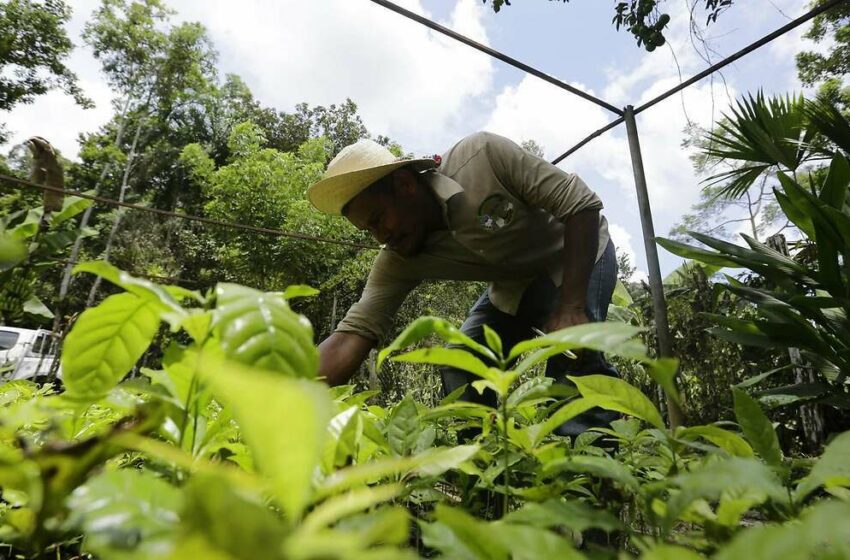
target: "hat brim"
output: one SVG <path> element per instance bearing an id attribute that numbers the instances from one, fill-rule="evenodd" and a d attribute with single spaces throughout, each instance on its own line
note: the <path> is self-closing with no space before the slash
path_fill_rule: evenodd
<path id="1" fill-rule="evenodd" d="M 324 213 L 334 215 L 341 215 L 343 207 L 353 198 L 372 184 L 396 169 L 407 166 L 413 166 L 418 172 L 433 168 L 437 165 L 434 160 L 429 158 L 409 159 L 378 166 L 341 174 L 321 180 L 310 187 L 307 191 L 307 197 L 316 209 Z"/>

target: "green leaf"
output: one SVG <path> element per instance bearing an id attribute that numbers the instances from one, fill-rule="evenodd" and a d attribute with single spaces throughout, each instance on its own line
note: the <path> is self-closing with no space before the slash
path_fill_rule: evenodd
<path id="1" fill-rule="evenodd" d="M 409 394 L 393 408 L 387 420 L 385 428 L 386 436 L 392 452 L 397 455 L 408 455 L 413 450 L 422 430 L 417 407 L 411 396 Z"/>
<path id="2" fill-rule="evenodd" d="M 331 498 L 319 505 L 306 516 L 300 529 L 304 531 L 311 532 L 333 524 L 346 516 L 366 510 L 374 506 L 397 497 L 405 488 L 400 484 L 390 484 L 378 486 L 359 488 Z"/>
<path id="3" fill-rule="evenodd" d="M 611 322 L 597 322 L 574 326 L 518 343 L 511 350 L 508 357 L 510 361 L 531 350 L 556 346 L 562 349 L 583 348 L 600 351 L 610 354 L 639 360 L 646 359 L 646 347 L 634 337 L 644 329 L 626 324 Z"/>
<path id="4" fill-rule="evenodd" d="M 840 155 L 836 155 L 832 159 L 827 176 L 822 187 L 820 195 L 820 200 L 825 204 L 837 210 L 842 210 L 846 202 L 848 189 L 848 183 L 850 183 L 850 164 L 844 156 Z"/>
<path id="5" fill-rule="evenodd" d="M 719 267 L 736 268 L 741 268 L 742 265 L 716 252 L 692 246 L 676 241 L 660 237 L 656 237 L 657 244 L 671 253 L 680 257 L 697 261 L 710 265 Z"/>
<path id="6" fill-rule="evenodd" d="M 205 353 L 202 357 L 200 371 L 212 389 L 216 398 L 232 407 L 234 416 L 241 427 L 243 436 L 253 455 L 260 472 L 269 479 L 272 492 L 291 522 L 298 520 L 311 499 L 314 471 L 319 462 L 327 435 L 327 426 L 332 414 L 332 402 L 324 385 L 313 381 L 283 377 L 273 373 L 231 362 L 221 361 Z"/>
<path id="7" fill-rule="evenodd" d="M 836 560 L 850 557 L 850 543 L 846 537 L 850 532 L 850 504 L 833 500 L 821 502 L 805 511 L 799 518 L 782 525 L 769 524 L 761 525 L 740 532 L 712 558 L 716 560 L 738 560 L 749 557 L 768 558 L 772 560 L 829 559 Z"/>
<path id="8" fill-rule="evenodd" d="M 458 348 L 432 347 L 418 349 L 393 357 L 390 361 L 429 364 L 452 367 L 464 370 L 483 378 L 489 378 L 489 367 L 471 353 L 465 350 Z"/>
<path id="9" fill-rule="evenodd" d="M 144 279 L 136 278 L 105 261 L 91 261 L 77 264 L 72 271 L 76 274 L 82 272 L 94 274 L 155 305 L 161 312 L 173 315 L 176 319 L 184 316 L 185 312 L 179 304 L 164 287 Z"/>
<path id="10" fill-rule="evenodd" d="M 75 196 L 66 196 L 63 200 L 63 208 L 58 212 L 53 214 L 51 218 L 51 227 L 54 228 L 78 215 L 94 203 L 92 200 Z M 94 191 L 89 191 L 85 194 L 94 194 Z"/>
<path id="11" fill-rule="evenodd" d="M 217 551 L 223 552 L 234 558 L 250 558 L 256 560 L 283 560 L 281 547 L 285 534 L 285 528 L 260 497 L 234 485 L 232 479 L 206 474 L 194 474 L 185 488 L 185 504 L 181 513 L 182 523 L 180 529 L 189 535 L 200 536 Z"/>
<path id="12" fill-rule="evenodd" d="M 590 375 L 586 376 L 568 376 L 569 379 L 575 383 L 583 397 L 594 404 L 603 408 L 620 412 L 642 419 L 655 427 L 663 430 L 665 426 L 662 417 L 652 401 L 639 390 L 623 380 L 613 377 L 602 375 Z"/>
<path id="13" fill-rule="evenodd" d="M 507 403 L 507 408 L 512 409 L 524 402 L 528 400 L 548 397 L 549 390 L 554 380 L 550 378 L 540 376 L 529 380 L 521 384 L 508 395 Z"/>
<path id="14" fill-rule="evenodd" d="M 318 353 L 313 343 L 313 330 L 308 320 L 292 311 L 279 293 L 267 293 L 234 284 L 221 283 L 216 286 L 217 305 L 214 314 L 214 329 L 219 335 L 227 359 L 294 377 L 316 378 L 318 370 Z"/>
<path id="15" fill-rule="evenodd" d="M 497 356 L 487 347 L 478 343 L 462 332 L 446 320 L 435 317 L 424 316 L 417 319 L 408 326 L 390 345 L 379 352 L 376 367 L 380 369 L 384 361 L 392 352 L 397 351 L 417 343 L 431 335 L 436 335 L 446 343 L 454 345 L 462 345 L 496 362 Z"/>
<path id="16" fill-rule="evenodd" d="M 451 469 L 457 468 L 463 463 L 471 459 L 477 454 L 480 449 L 479 445 L 462 445 L 449 448 L 431 448 L 415 456 L 415 466 L 411 471 L 420 476 L 438 476 Z"/>
<path id="17" fill-rule="evenodd" d="M 287 300 L 304 297 L 310 297 L 318 295 L 320 291 L 312 287 L 304 285 L 291 285 L 286 287 L 282 295 Z"/>
<path id="18" fill-rule="evenodd" d="M 483 327 L 483 332 L 485 336 L 485 339 L 488 345 L 493 351 L 497 356 L 502 356 L 503 350 L 502 341 L 500 337 L 497 332 L 485 324 Z"/>
<path id="19" fill-rule="evenodd" d="M 825 449 L 823 454 L 817 461 L 807 477 L 801 480 L 795 492 L 795 501 L 801 501 L 816 489 L 822 486 L 827 488 L 836 487 L 850 487 L 850 481 L 850 440 L 850 432 L 844 432 L 837 436 Z"/>
<path id="20" fill-rule="evenodd" d="M 147 470 L 124 469 L 99 473 L 73 492 L 67 501 L 70 512 L 67 526 L 81 529 L 85 534 L 85 546 L 87 550 L 106 558 L 148 558 L 161 557 L 170 550 L 177 535 L 183 499 L 179 490 Z"/>
<path id="21" fill-rule="evenodd" d="M 681 399 L 675 383 L 675 378 L 679 365 L 679 360 L 675 358 L 661 358 L 659 359 L 650 361 L 644 365 L 644 369 L 655 382 L 661 387 L 664 392 L 672 401 L 681 406 Z"/>
<path id="22" fill-rule="evenodd" d="M 54 319 L 54 314 L 37 296 L 33 295 L 23 304 L 23 311 L 28 314 L 49 319 Z"/>
<path id="23" fill-rule="evenodd" d="M 758 496 L 758 499 L 753 498 L 753 506 L 768 499 L 778 503 L 787 503 L 787 493 L 773 471 L 768 467 L 754 459 L 731 457 L 725 459 L 713 461 L 698 467 L 692 471 L 678 475 L 672 479 L 671 483 L 680 489 L 678 493 L 672 495 L 667 505 L 665 527 L 669 528 L 696 500 L 718 501 L 725 492 L 746 492 L 748 496 Z"/>
<path id="24" fill-rule="evenodd" d="M 536 447 L 544 438 L 564 423 L 594 407 L 596 404 L 592 399 L 579 398 L 572 400 L 561 407 L 548 418 L 545 422 L 529 426 L 526 430 L 529 434 L 532 445 Z"/>
<path id="25" fill-rule="evenodd" d="M 702 270 L 706 277 L 710 278 L 716 273 L 724 267 L 714 265 L 710 265 L 696 261 L 686 261 L 663 279 L 663 285 L 668 286 L 678 286 L 682 285 L 692 271 L 697 269 Z"/>
<path id="26" fill-rule="evenodd" d="M 740 457 L 753 457 L 754 453 L 752 448 L 742 437 L 735 433 L 713 425 L 704 425 L 685 428 L 677 432 L 676 436 L 679 438 L 688 439 L 695 437 L 700 437 L 708 441 L 732 455 Z"/>
<path id="27" fill-rule="evenodd" d="M 449 529 L 460 543 L 471 553 L 473 558 L 484 560 L 508 560 L 509 552 L 494 536 L 496 531 L 488 524 L 478 520 L 461 510 L 438 504 L 435 511 L 435 519 Z M 449 557 L 456 557 L 453 551 L 442 548 L 429 537 L 424 539 L 426 545 L 435 547 Z"/>
<path id="28" fill-rule="evenodd" d="M 66 338 L 61 358 L 64 383 L 70 397 L 84 399 L 96 399 L 108 392 L 128 373 L 145 352 L 155 336 L 160 324 L 158 309 L 154 304 L 131 293 L 122 293 L 108 297 L 99 305 L 83 312 Z"/>
<path id="29" fill-rule="evenodd" d="M 607 456 L 575 455 L 569 457 L 553 460 L 545 465 L 543 471 L 545 475 L 550 476 L 564 471 L 588 474 L 598 477 L 610 479 L 620 484 L 625 488 L 632 491 L 638 491 L 640 484 L 625 465 Z"/>
<path id="30" fill-rule="evenodd" d="M 21 241 L 10 235 L 4 233 L 0 235 L 0 272 L 10 269 L 26 259 L 28 254 L 26 246 Z"/>
<path id="31" fill-rule="evenodd" d="M 491 523 L 493 538 L 503 547 L 509 551 L 511 560 L 538 560 L 542 558 L 556 558 L 566 560 L 581 560 L 585 558 L 583 554 L 574 550 L 572 539 L 548 530 L 528 525 L 516 525 L 500 522 Z"/>
<path id="32" fill-rule="evenodd" d="M 516 524 L 526 524 L 544 528 L 566 527 L 578 532 L 582 532 L 588 529 L 595 528 L 608 532 L 619 530 L 623 527 L 618 518 L 606 510 L 594 508 L 583 502 L 573 500 L 567 501 L 555 498 L 542 503 L 527 503 L 520 509 L 510 512 L 505 518 L 506 522 Z"/>
<path id="33" fill-rule="evenodd" d="M 734 403 L 734 409 L 737 420 L 744 434 L 758 455 L 768 464 L 774 467 L 782 466 L 782 454 L 777 436 L 772 424 L 761 409 L 756 401 L 746 393 L 738 389 L 733 389 Z"/>

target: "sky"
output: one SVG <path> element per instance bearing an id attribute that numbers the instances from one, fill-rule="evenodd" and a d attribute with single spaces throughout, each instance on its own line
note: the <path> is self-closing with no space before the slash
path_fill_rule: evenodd
<path id="1" fill-rule="evenodd" d="M 177 13 L 177 21 L 198 21 L 206 26 L 219 56 L 219 73 L 239 73 L 263 105 L 289 112 L 299 102 L 324 106 L 352 98 L 372 135 L 386 134 L 417 155 L 441 154 L 462 137 L 479 130 L 495 131 L 518 142 L 534 139 L 550 160 L 614 118 L 604 109 L 435 32 L 367 0 L 165 0 Z M 667 45 L 649 53 L 636 46 L 631 35 L 612 26 L 614 1 L 592 0 L 515 0 L 498 14 L 479 0 L 396 0 L 399 4 L 619 107 L 640 104 L 806 12 L 808 3 L 798 0 L 739 0 L 707 30 L 699 10 L 697 20 L 712 52 L 707 63 L 703 46 L 690 38 L 687 0 L 667 0 L 663 7 L 671 16 Z M 794 53 L 815 47 L 801 38 L 805 25 L 758 50 L 711 78 L 706 79 L 637 116 L 637 121 L 656 233 L 663 237 L 699 197 L 701 178 L 694 175 L 688 150 L 681 146 L 688 122 L 708 128 L 741 95 L 761 89 L 768 94 L 804 91 L 796 76 Z M 75 12 L 68 31 L 77 46 L 69 61 L 87 95 L 97 103 L 94 109 L 84 110 L 60 92 L 51 92 L 0 117 L 14 135 L 3 151 L 33 135 L 45 136 L 67 157 L 76 158 L 78 133 L 94 131 L 111 117 L 111 93 L 90 50 L 80 38 L 81 29 L 100 0 L 68 0 Z M 559 166 L 582 177 L 602 198 L 614 243 L 639 267 L 635 279 L 645 277 L 644 249 L 625 128 L 621 125 L 564 160 Z M 660 250 L 662 273 L 670 272 L 681 260 Z"/>

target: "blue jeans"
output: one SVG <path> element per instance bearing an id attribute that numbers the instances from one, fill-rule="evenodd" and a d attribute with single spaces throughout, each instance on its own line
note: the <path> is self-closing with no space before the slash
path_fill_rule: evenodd
<path id="1" fill-rule="evenodd" d="M 560 289 L 554 285 L 548 275 L 542 275 L 533 281 L 524 292 L 516 316 L 502 312 L 493 305 L 486 290 L 472 307 L 469 315 L 461 328 L 462 332 L 481 343 L 485 343 L 483 328 L 484 323 L 498 333 L 506 350 L 520 341 L 535 337 L 531 327 L 542 328 L 544 322 L 556 308 L 560 295 Z M 617 281 L 617 265 L 614 245 L 610 240 L 600 259 L 595 263 L 589 282 L 586 298 L 586 312 L 589 320 L 595 322 L 605 321 L 608 307 Z M 567 384 L 566 375 L 580 375 L 599 374 L 618 376 L 617 370 L 605 361 L 601 352 L 583 351 L 576 361 L 559 354 L 547 361 L 545 375 Z M 561 435 L 574 437 L 592 427 L 606 427 L 620 415 L 615 412 L 594 408 L 563 424 L 556 432 Z M 441 372 L 444 394 L 448 394 L 456 389 L 477 379 L 473 374 L 454 368 L 441 368 Z M 488 390 L 480 395 L 470 384 L 463 393 L 462 400 L 481 403 L 494 407 L 498 404 L 494 391 Z"/>

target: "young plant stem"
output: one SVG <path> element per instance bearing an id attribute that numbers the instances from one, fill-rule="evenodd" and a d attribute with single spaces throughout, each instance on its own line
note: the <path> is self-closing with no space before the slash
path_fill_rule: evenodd
<path id="1" fill-rule="evenodd" d="M 509 467 L 509 451 L 508 447 L 509 441 L 508 435 L 507 398 L 503 396 L 501 399 L 502 429 L 504 464 L 503 478 L 504 482 L 504 497 L 502 501 L 502 508 L 501 517 L 504 518 L 508 512 L 508 506 L 510 494 L 509 487 L 509 480 L 510 476 Z"/>

